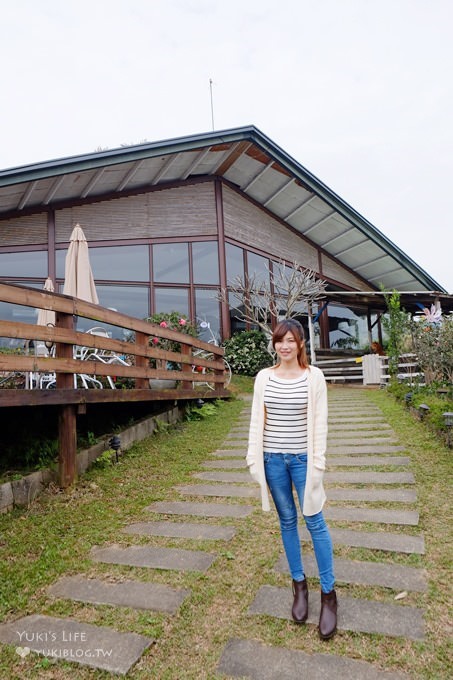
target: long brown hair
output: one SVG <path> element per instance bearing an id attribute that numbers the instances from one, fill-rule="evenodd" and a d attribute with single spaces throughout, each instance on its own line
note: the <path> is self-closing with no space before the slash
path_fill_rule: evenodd
<path id="1" fill-rule="evenodd" d="M 282 341 L 287 332 L 291 332 L 296 340 L 298 347 L 297 359 L 301 368 L 308 368 L 309 364 L 306 351 L 304 330 L 300 322 L 294 319 L 285 319 L 278 323 L 273 333 L 272 340 L 272 344 L 275 350 L 275 344 Z"/>

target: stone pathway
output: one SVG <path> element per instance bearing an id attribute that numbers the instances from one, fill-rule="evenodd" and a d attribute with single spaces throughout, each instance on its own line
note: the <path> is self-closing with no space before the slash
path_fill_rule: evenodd
<path id="1" fill-rule="evenodd" d="M 336 558 L 335 564 L 339 593 L 339 612 L 338 629 L 364 635 L 376 633 L 389 638 L 400 637 L 421 641 L 424 637 L 423 610 L 397 601 L 390 603 L 341 595 L 341 584 L 388 588 L 396 595 L 402 591 L 427 592 L 427 578 L 423 569 L 405 566 L 392 560 L 393 556 L 424 553 L 424 538 L 417 530 L 419 516 L 414 507 L 416 497 L 409 453 L 397 440 L 378 408 L 369 403 L 360 391 L 343 389 L 329 391 L 329 466 L 325 476 L 328 499 L 325 509 L 335 547 L 361 548 L 378 552 L 376 560 Z M 117 545 L 97 546 L 91 550 L 90 557 L 95 562 L 163 570 L 197 571 L 209 578 L 209 569 L 217 555 L 216 546 L 232 539 L 240 522 L 259 507 L 259 491 L 249 476 L 245 463 L 246 443 L 250 406 L 245 400 L 243 411 L 219 450 L 211 452 L 203 465 L 205 471 L 194 473 L 192 483 L 174 488 L 177 495 L 199 499 L 154 503 L 143 510 L 150 515 L 150 521 L 137 522 L 124 528 L 124 534 L 213 541 L 211 551 L 133 545 L 126 547 Z M 27 631 L 27 645 L 31 650 L 120 675 L 126 675 L 153 642 L 152 638 L 55 617 L 33 615 L 0 626 L 0 641 L 19 646 L 18 631 Z M 394 680 L 408 678 L 403 674 L 386 671 L 372 664 L 332 653 L 326 644 L 326 654 L 307 654 L 301 651 L 267 645 L 254 640 L 232 638 L 225 646 L 218 664 L 218 672 L 230 678 L 250 678 L 254 680 L 298 679 L 303 676 L 315 680 L 334 677 L 340 680 Z M 61 578 L 48 589 L 49 597 L 102 605 L 159 611 L 171 616 L 176 614 L 191 590 L 121 578 L 117 581 L 88 578 L 81 574 Z M 265 584 L 256 591 L 246 610 L 246 617 L 266 616 L 290 620 L 292 595 L 290 586 L 283 588 Z M 312 598 L 307 624 L 316 626 L 319 615 L 319 598 Z M 226 526 L 190 521 L 193 518 L 226 518 L 233 519 L 233 525 Z M 308 578 L 318 576 L 315 561 L 309 551 L 303 558 Z M 286 559 L 283 554 L 275 565 L 275 572 L 289 574 Z M 220 502 L 221 497 L 244 499 L 236 504 Z M 309 541 L 308 531 L 301 525 L 302 542 Z M 167 515 L 168 519 L 153 519 L 152 514 Z M 338 523 L 345 522 L 355 528 L 339 528 Z M 378 558 L 383 552 L 387 559 Z"/>

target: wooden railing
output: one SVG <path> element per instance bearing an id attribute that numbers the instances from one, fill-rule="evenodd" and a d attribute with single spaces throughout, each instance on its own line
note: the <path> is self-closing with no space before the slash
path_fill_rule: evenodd
<path id="1" fill-rule="evenodd" d="M 41 341 L 55 348 L 54 356 L 44 357 L 18 354 L 0 353 L 0 376 L 24 376 L 34 373 L 55 373 L 55 389 L 19 389 L 20 381 L 9 381 L 10 389 L 0 389 L 0 406 L 60 405 L 59 431 L 60 467 L 60 483 L 64 487 L 72 483 L 75 477 L 76 412 L 82 412 L 88 403 L 167 400 L 230 396 L 225 385 L 223 349 L 183 333 L 175 331 L 68 296 L 19 286 L 0 283 L 0 301 L 34 308 L 51 310 L 56 313 L 55 327 L 0 320 L 0 337 L 24 341 Z M 106 324 L 124 329 L 131 338 L 130 342 L 77 331 L 75 327 L 77 317 L 91 320 L 93 326 Z M 86 389 L 74 388 L 79 374 L 101 378 L 128 379 L 133 386 L 126 389 L 112 389 L 106 381 L 103 389 Z M 122 363 L 105 363 L 96 359 L 87 361 L 75 358 L 77 347 L 93 348 L 128 357 L 127 366 Z M 172 389 L 150 389 L 151 378 L 176 380 L 179 387 Z M 161 349 L 153 344 L 153 338 L 177 342 L 181 348 L 180 352 Z M 201 367 L 202 372 L 194 371 L 194 366 Z"/>

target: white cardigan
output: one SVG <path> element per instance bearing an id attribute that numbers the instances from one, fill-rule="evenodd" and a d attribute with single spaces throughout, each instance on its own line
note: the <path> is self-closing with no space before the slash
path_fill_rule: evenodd
<path id="1" fill-rule="evenodd" d="M 327 439 L 327 418 L 328 414 L 326 382 L 322 371 L 313 365 L 308 368 L 307 445 L 307 474 L 303 505 L 303 514 L 309 516 L 316 514 L 322 510 L 326 497 L 323 485 L 323 478 L 325 467 L 325 458 Z M 259 483 L 261 490 L 262 508 L 265 512 L 270 510 L 269 495 L 265 477 L 263 454 L 263 439 L 265 420 L 264 391 L 267 382 L 275 367 L 262 369 L 256 376 L 255 381 L 246 461 L 253 479 Z"/>

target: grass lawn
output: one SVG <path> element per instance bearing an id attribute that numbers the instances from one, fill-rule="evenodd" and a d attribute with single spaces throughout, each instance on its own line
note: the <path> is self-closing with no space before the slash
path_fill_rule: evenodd
<path id="1" fill-rule="evenodd" d="M 145 512 L 146 505 L 159 500 L 182 500 L 173 486 L 194 483 L 191 473 L 200 470 L 209 453 L 220 447 L 244 405 L 239 399 L 221 403 L 212 415 L 202 420 L 192 420 L 159 433 L 133 446 L 114 467 L 92 468 L 69 493 L 52 488 L 37 499 L 30 508 L 0 516 L 0 621 L 11 621 L 32 613 L 64 617 L 148 636 L 156 640 L 128 676 L 142 680 L 220 680 L 215 671 L 223 647 L 231 637 L 244 637 L 309 653 L 320 652 L 343 655 L 372 662 L 384 668 L 407 673 L 409 678 L 438 680 L 451 678 L 451 573 L 450 474 L 452 452 L 445 447 L 386 392 L 366 390 L 363 397 L 379 405 L 400 440 L 408 444 L 417 487 L 420 526 L 416 528 L 401 527 L 401 531 L 425 534 L 426 556 L 398 556 L 338 546 L 337 556 L 385 561 L 424 567 L 429 575 L 429 592 L 409 594 L 403 603 L 425 608 L 427 636 L 423 642 L 341 631 L 330 643 L 321 643 L 314 626 L 295 626 L 292 622 L 264 616 L 249 616 L 247 610 L 261 584 L 289 587 L 289 577 L 273 570 L 282 550 L 275 513 L 262 513 L 256 500 L 257 511 L 244 519 L 186 518 L 190 520 L 236 527 L 236 534 L 230 542 L 135 536 L 121 532 L 123 527 L 134 522 L 166 518 Z M 189 589 L 191 593 L 176 615 L 50 599 L 45 592 L 61 575 L 81 574 L 116 581 L 130 578 Z M 92 545 L 148 545 L 206 550 L 218 556 L 206 573 L 137 568 L 91 562 L 89 554 Z M 55 680 L 111 678 L 108 673 L 31 655 L 21 659 L 12 647 L 0 646 L 0 679 L 42 678 Z M 338 595 L 365 597 L 391 603 L 396 593 L 387 589 L 339 584 Z M 233 392 L 251 392 L 252 379 L 233 378 Z M 245 503 L 240 499 L 213 499 L 209 502 Z M 334 526 L 353 527 L 340 521 Z M 312 591 L 319 589 L 313 580 Z"/>

